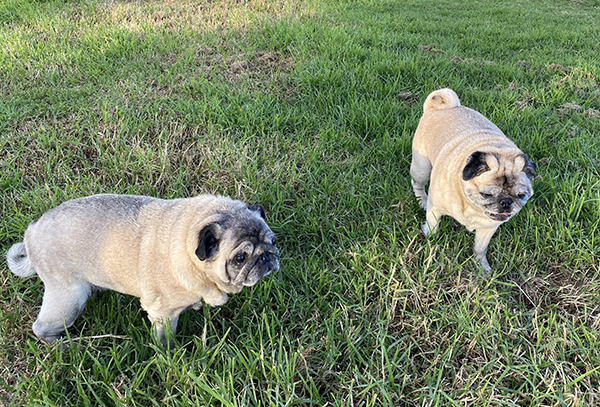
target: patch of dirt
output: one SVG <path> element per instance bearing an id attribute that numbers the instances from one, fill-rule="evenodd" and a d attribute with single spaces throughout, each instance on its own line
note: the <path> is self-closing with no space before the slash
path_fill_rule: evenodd
<path id="1" fill-rule="evenodd" d="M 280 74 L 288 72 L 294 69 L 295 65 L 295 60 L 290 56 L 278 52 L 260 51 L 254 54 L 249 54 L 241 53 L 228 56 L 223 55 L 213 48 L 205 47 L 198 50 L 197 62 L 199 70 L 205 74 L 209 79 L 213 77 L 221 77 L 232 83 L 236 83 L 249 82 L 252 87 L 262 87 L 275 83 Z"/>
<path id="2" fill-rule="evenodd" d="M 596 79 L 591 72 L 579 67 L 570 67 L 557 64 L 546 65 L 546 69 L 551 72 L 559 74 L 563 76 L 552 84 L 557 88 L 561 88 L 567 86 L 573 86 L 579 91 L 593 89 L 597 88 L 598 86 Z"/>
<path id="3" fill-rule="evenodd" d="M 517 65 L 528 68 L 529 67 L 531 66 L 531 62 L 526 61 L 522 60 L 519 60 L 517 63 Z"/>
<path id="4" fill-rule="evenodd" d="M 588 119 L 595 119 L 600 120 L 600 111 L 595 109 L 590 108 L 586 110 L 584 114 Z"/>
<path id="5" fill-rule="evenodd" d="M 478 61 L 474 59 L 470 58 L 462 58 L 458 56 L 452 56 L 447 52 L 443 50 L 436 48 L 434 43 L 427 45 L 418 45 L 418 50 L 435 54 L 441 54 L 449 58 L 455 64 L 462 63 L 466 63 L 478 65 L 493 65 L 495 61 L 484 60 L 486 61 Z"/>
<path id="6" fill-rule="evenodd" d="M 567 116 L 574 112 L 583 112 L 583 114 L 587 119 L 594 120 L 600 120 L 600 111 L 592 108 L 589 108 L 584 111 L 582 106 L 575 103 L 566 103 L 561 106 L 554 111 L 560 116 Z"/>
<path id="7" fill-rule="evenodd" d="M 399 101 L 403 101 L 410 102 L 414 101 L 414 95 L 412 92 L 408 91 L 403 91 L 398 93 L 397 98 Z"/>
<path id="8" fill-rule="evenodd" d="M 538 307 L 542 307 L 551 306 L 561 310 L 566 313 L 585 319 L 585 315 L 590 313 L 586 311 L 590 304 L 594 302 L 593 298 L 598 297 L 598 284 L 587 278 L 582 273 L 575 273 L 567 269 L 561 264 L 557 263 L 556 265 L 550 265 L 548 275 L 542 277 L 538 276 L 532 278 L 527 281 L 521 286 L 523 291 L 532 302 Z M 586 321 L 592 323 L 596 321 Z"/>
<path id="9" fill-rule="evenodd" d="M 425 45 L 418 45 L 418 49 L 425 52 L 436 53 L 441 53 L 445 55 L 447 55 L 449 54 L 445 51 L 435 48 L 435 44 L 431 43 L 433 44 Z"/>
<path id="10" fill-rule="evenodd" d="M 550 65 L 546 65 L 546 67 L 549 71 L 553 71 L 560 72 L 564 74 L 568 74 L 571 70 L 571 68 L 558 64 L 548 64 Z"/>
<path id="11" fill-rule="evenodd" d="M 562 116 L 565 116 L 569 114 L 573 111 L 581 110 L 581 106 L 574 103 L 565 103 L 557 109 L 556 108 L 556 113 Z"/>
<path id="12" fill-rule="evenodd" d="M 531 105 L 531 102 L 533 102 L 534 98 L 529 92 L 528 90 L 525 90 L 525 92 L 522 99 L 518 101 L 514 102 L 518 108 L 522 110 L 527 107 Z"/>

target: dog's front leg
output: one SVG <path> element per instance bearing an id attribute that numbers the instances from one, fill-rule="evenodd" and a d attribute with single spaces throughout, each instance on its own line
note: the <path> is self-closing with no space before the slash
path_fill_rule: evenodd
<path id="1" fill-rule="evenodd" d="M 491 239 L 498 227 L 492 227 L 494 228 L 482 229 L 477 229 L 475 233 L 474 255 L 476 260 L 479 260 L 485 272 L 490 272 L 491 270 L 486 255 L 488 246 Z"/>
<path id="2" fill-rule="evenodd" d="M 440 219 L 443 215 L 439 209 L 435 207 L 431 199 L 431 196 L 429 196 L 427 204 L 426 218 L 426 222 L 422 224 L 422 229 L 423 233 L 427 236 L 434 235 L 437 231 L 437 225 Z"/>
<path id="3" fill-rule="evenodd" d="M 176 332 L 178 321 L 179 316 L 173 318 L 169 318 L 165 317 L 154 321 L 152 327 L 152 333 L 157 340 L 162 344 L 162 346 L 168 349 L 172 349 L 175 348 L 175 342 L 171 338 L 173 338 Z M 167 336 L 171 337 L 168 340 L 167 337 Z"/>
<path id="4" fill-rule="evenodd" d="M 160 342 L 165 348 L 173 349 L 176 346 L 172 339 L 176 333 L 179 315 L 184 310 L 180 309 L 175 311 L 159 315 L 148 313 L 148 317 L 152 325 L 152 334 L 156 340 Z"/>

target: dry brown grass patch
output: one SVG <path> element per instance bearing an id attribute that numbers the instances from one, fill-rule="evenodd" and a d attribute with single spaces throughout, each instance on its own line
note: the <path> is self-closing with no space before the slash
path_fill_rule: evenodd
<path id="1" fill-rule="evenodd" d="M 227 81 L 234 84 L 239 84 L 245 82 L 250 84 L 252 88 L 264 88 L 276 82 L 280 74 L 291 71 L 295 66 L 295 61 L 291 56 L 285 55 L 280 52 L 259 51 L 254 54 L 239 53 L 227 56 L 210 47 L 204 47 L 199 49 L 197 58 L 198 68 L 200 72 L 204 73 L 209 80 L 215 76 L 221 76 Z"/>
<path id="2" fill-rule="evenodd" d="M 313 13 L 313 10 L 306 8 L 306 3 L 296 0 L 281 0 L 277 1 L 257 0 L 250 0 L 242 2 L 226 0 L 211 1 L 207 0 L 195 1 L 185 0 L 149 1 L 139 0 L 123 2 L 110 0 L 102 3 L 99 7 L 106 21 L 114 26 L 128 29 L 137 32 L 143 32 L 148 28 L 179 32 L 184 28 L 188 28 L 203 32 L 222 29 L 232 29 L 236 30 L 252 25 L 254 16 L 270 17 L 275 14 L 281 18 L 294 18 Z"/>

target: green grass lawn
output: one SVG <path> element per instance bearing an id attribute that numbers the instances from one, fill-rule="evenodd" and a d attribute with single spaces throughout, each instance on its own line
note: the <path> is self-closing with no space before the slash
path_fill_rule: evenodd
<path id="1" fill-rule="evenodd" d="M 0 405 L 12 406 L 284 406 L 600 406 L 600 4 L 597 0 L 473 1 L 447 0 L 180 0 L 4 0 L 0 2 L 0 252 L 21 239 L 28 223 L 64 200 L 96 193 L 130 193 L 172 198 L 212 192 L 263 205 L 282 254 L 280 272 L 239 293 L 223 307 L 183 313 L 176 338 L 182 347 L 168 353 L 150 342 L 150 325 L 136 298 L 110 293 L 90 301 L 62 346 L 48 347 L 30 331 L 42 301 L 43 285 L 38 278 L 19 279 L 0 263 Z M 425 238 L 418 227 L 425 217 L 410 188 L 411 143 L 427 94 L 440 87 L 454 88 L 463 102 L 491 119 L 539 165 L 534 195 L 522 212 L 499 229 L 488 248 L 492 274 L 485 275 L 471 256 L 474 235 L 448 217 L 436 238 Z"/>

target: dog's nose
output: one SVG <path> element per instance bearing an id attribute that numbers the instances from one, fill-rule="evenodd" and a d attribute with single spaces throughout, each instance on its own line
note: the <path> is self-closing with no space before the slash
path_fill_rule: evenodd
<path id="1" fill-rule="evenodd" d="M 503 208 L 508 208 L 514 201 L 510 198 L 506 197 L 508 198 L 503 198 L 500 202 L 500 206 Z"/>
<path id="2" fill-rule="evenodd" d="M 259 257 L 260 261 L 264 263 L 265 263 L 270 260 L 271 254 L 268 252 L 263 252 Z"/>
<path id="3" fill-rule="evenodd" d="M 275 258 L 279 258 L 279 252 L 277 248 L 273 248 L 263 252 L 263 253 L 259 255 L 259 258 L 261 262 L 265 262 L 272 261 L 274 257 Z"/>

